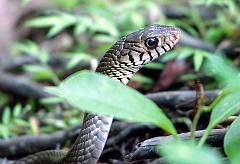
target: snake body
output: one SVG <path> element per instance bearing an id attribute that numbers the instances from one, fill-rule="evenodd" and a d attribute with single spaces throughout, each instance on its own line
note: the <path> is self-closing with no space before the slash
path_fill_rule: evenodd
<path id="1" fill-rule="evenodd" d="M 178 28 L 170 26 L 155 25 L 151 25 L 130 34 L 124 37 L 118 41 L 106 52 L 96 70 L 98 72 L 107 75 L 120 82 L 127 84 L 131 77 L 141 68 L 145 65 L 163 54 L 173 48 L 176 43 L 179 41 L 180 31 Z M 85 114 L 83 124 L 81 130 L 77 139 L 69 152 L 56 150 L 50 150 L 37 153 L 23 158 L 15 162 L 15 164 L 64 164 L 87 163 L 91 164 L 96 163 L 100 156 L 108 136 L 113 118 L 112 116 Z"/>

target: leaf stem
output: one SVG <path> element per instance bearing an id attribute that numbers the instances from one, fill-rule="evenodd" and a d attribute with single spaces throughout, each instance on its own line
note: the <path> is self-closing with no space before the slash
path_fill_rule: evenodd
<path id="1" fill-rule="evenodd" d="M 203 108 L 200 108 L 197 112 L 193 120 L 193 124 L 192 125 L 190 139 L 193 140 L 195 136 L 195 132 L 197 127 L 198 122 L 203 112 Z"/>
<path id="2" fill-rule="evenodd" d="M 202 147 L 205 142 L 206 142 L 207 138 L 211 131 L 213 127 L 212 126 L 208 126 L 206 129 L 205 133 L 204 134 L 201 138 L 197 146 L 198 147 Z"/>
<path id="3" fill-rule="evenodd" d="M 216 105 L 227 93 L 223 91 L 223 92 L 220 93 L 216 98 L 209 106 L 205 106 L 203 109 L 203 112 L 206 113 L 213 111 L 212 110 Z"/>

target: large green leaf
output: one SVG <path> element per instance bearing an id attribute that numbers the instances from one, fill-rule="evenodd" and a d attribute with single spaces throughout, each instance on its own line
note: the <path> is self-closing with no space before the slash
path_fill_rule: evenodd
<path id="1" fill-rule="evenodd" d="M 240 117 L 238 117 L 231 125 L 228 131 L 225 136 L 224 141 L 224 148 L 225 152 L 233 164 L 238 164 L 240 160 L 240 127 Z"/>
<path id="2" fill-rule="evenodd" d="M 208 128 L 212 128 L 215 127 L 215 126 L 226 118 L 240 111 L 240 90 L 238 90 L 234 92 L 228 94 L 219 101 L 220 102 L 216 104 L 212 111 L 212 113 L 210 117 L 210 121 L 208 127 Z"/>
<path id="3" fill-rule="evenodd" d="M 65 99 L 68 103 L 77 108 L 88 112 L 95 113 L 110 114 L 119 119 L 141 123 L 151 123 L 155 124 L 159 126 L 166 131 L 176 136 L 176 130 L 171 122 L 164 114 L 155 103 L 148 99 L 143 95 L 137 91 L 131 88 L 104 75 L 103 75 L 88 71 L 82 71 L 72 75 L 63 81 L 59 87 L 51 87 L 47 89 L 49 91 Z"/>
<path id="4" fill-rule="evenodd" d="M 163 157 L 167 164 L 168 162 L 172 163 L 187 164 L 221 164 L 221 156 L 217 151 L 213 151 L 212 148 L 204 146 L 205 147 L 198 148 L 192 141 L 188 141 L 180 142 L 172 141 L 174 142 L 169 142 L 162 145 L 161 144 L 160 154 L 164 156 Z"/>

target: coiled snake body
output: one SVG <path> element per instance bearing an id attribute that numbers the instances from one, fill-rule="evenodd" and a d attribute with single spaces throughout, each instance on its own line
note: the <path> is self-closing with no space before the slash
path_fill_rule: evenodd
<path id="1" fill-rule="evenodd" d="M 170 26 L 155 25 L 151 25 L 130 34 L 115 43 L 106 53 L 95 71 L 100 73 L 105 74 L 122 83 L 127 84 L 131 77 L 141 68 L 145 65 L 163 54 L 173 48 L 176 43 L 179 41 L 180 31 L 178 28 Z M 101 154 L 107 138 L 113 118 L 112 116 L 97 115 L 91 114 L 85 114 L 84 121 L 78 137 L 70 151 L 68 152 L 60 150 L 50 150 L 37 153 L 23 158 L 15 162 L 15 164 L 63 164 L 88 163 L 91 164 L 96 163 Z"/>

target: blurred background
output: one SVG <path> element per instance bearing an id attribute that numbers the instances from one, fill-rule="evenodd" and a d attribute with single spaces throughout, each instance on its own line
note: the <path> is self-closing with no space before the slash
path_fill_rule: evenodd
<path id="1" fill-rule="evenodd" d="M 60 84 L 62 80 L 74 72 L 86 69 L 94 70 L 104 53 L 118 40 L 129 33 L 151 24 L 157 24 L 177 26 L 181 29 L 182 33 L 179 43 L 174 50 L 165 54 L 154 62 L 148 65 L 135 75 L 128 85 L 138 90 L 144 94 L 149 94 L 164 91 L 179 91 L 194 90 L 196 80 L 200 80 L 206 90 L 212 90 L 221 88 L 221 80 L 204 65 L 206 58 L 214 55 L 223 57 L 228 65 L 239 67 L 240 63 L 240 12 L 240 4 L 238 0 L 150 0 L 146 1 L 142 0 L 56 0 L 49 1 L 45 0 L 40 1 L 34 0 L 0 0 L 0 7 L 0 85 L 0 138 L 5 139 L 23 135 L 35 135 L 60 131 L 65 133 L 69 127 L 77 131 L 82 118 L 83 114 L 77 110 L 71 108 L 60 100 L 43 91 L 44 86 L 55 86 Z M 124 161 L 124 155 L 134 149 L 134 145 L 129 147 L 128 143 L 136 143 L 146 138 L 159 135 L 155 128 L 153 133 L 149 132 L 148 136 L 143 131 L 138 139 L 133 135 L 131 142 L 125 143 L 125 147 L 120 145 L 116 148 L 111 147 L 104 153 L 102 161 L 108 162 L 109 152 L 116 154 L 116 160 Z M 13 159 L 41 150 L 50 148 L 37 148 L 28 152 L 8 151 L 2 146 L 0 154 L 1 158 L 7 157 Z M 173 120 L 180 131 L 189 131 L 188 121 L 179 121 L 180 119 Z M 51 148 L 56 148 L 57 142 L 62 146 L 69 146 L 69 142 L 56 141 Z M 119 131 L 130 125 L 118 122 Z M 185 117 L 191 118 L 192 108 L 189 108 Z M 66 137 L 74 140 L 75 133 Z M 4 139 L 0 143 L 9 144 Z M 113 137 L 119 132 L 112 132 Z M 212 63 L 220 67 L 217 63 Z M 125 152 L 121 152 L 123 148 Z"/>

